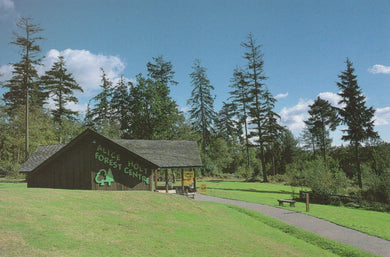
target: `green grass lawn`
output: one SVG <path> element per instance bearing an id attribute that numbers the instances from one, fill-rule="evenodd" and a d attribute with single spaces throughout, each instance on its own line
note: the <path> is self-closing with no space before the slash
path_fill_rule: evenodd
<path id="1" fill-rule="evenodd" d="M 207 194 L 220 197 L 264 204 L 274 206 L 278 206 L 277 199 L 292 199 L 293 191 L 297 196 L 302 188 L 278 184 L 239 182 L 209 181 L 204 182 L 198 182 L 197 187 L 204 183 L 207 185 Z M 343 207 L 315 204 L 310 204 L 310 210 L 309 214 L 327 220 L 331 221 L 337 224 L 357 230 L 389 240 L 390 240 L 390 230 L 388 229 L 390 225 L 390 213 L 379 212 Z M 297 202 L 295 207 L 283 207 L 296 211 L 306 213 L 306 203 Z"/>
<path id="2" fill-rule="evenodd" d="M 26 184 L 18 184 L 0 183 L 0 256 L 7 256 L 210 256 L 332 256 L 336 255 L 349 256 L 366 256 L 367 254 L 357 249 L 323 238 L 254 212 L 227 205 L 195 201 L 181 196 L 141 191 L 88 191 L 26 188 Z"/>

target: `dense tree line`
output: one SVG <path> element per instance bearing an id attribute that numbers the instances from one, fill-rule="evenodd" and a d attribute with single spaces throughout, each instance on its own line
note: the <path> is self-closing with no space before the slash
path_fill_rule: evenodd
<path id="1" fill-rule="evenodd" d="M 232 72 L 231 82 L 228 86 L 230 97 L 224 101 L 220 110 L 215 110 L 213 86 L 207 75 L 208 69 L 196 58 L 190 75 L 192 91 L 187 103 L 190 108 L 187 116 L 181 112 L 171 94 L 171 87 L 180 86 L 176 79 L 173 64 L 162 56 L 155 57 L 146 64 L 147 76 L 139 73 L 133 82 L 128 81 L 122 76 L 113 82 L 101 68 L 100 92 L 90 99 L 86 113 L 82 115 L 67 107 L 69 103 L 78 103 L 75 92 L 83 90 L 67 69 L 64 57 L 60 56 L 42 76 L 38 76 L 37 67 L 40 63 L 40 52 L 39 41 L 44 38 L 40 35 L 43 30 L 29 18 L 20 18 L 15 39 L 9 42 L 20 50 L 20 61 L 13 63 L 12 78 L 0 82 L 5 92 L 0 101 L 0 169 L 16 169 L 39 144 L 67 143 L 87 126 L 110 138 L 139 139 L 175 139 L 198 140 L 204 165 L 202 176 L 221 176 L 228 174 L 243 177 L 249 180 L 267 182 L 271 179 L 288 177 L 310 180 L 311 175 L 302 175 L 301 171 L 310 170 L 313 165 L 321 165 L 322 175 L 340 179 L 339 174 L 343 174 L 361 189 L 375 177 L 380 180 L 389 173 L 390 166 L 388 152 L 389 145 L 381 141 L 374 129 L 374 108 L 366 106 L 365 98 L 358 84 L 352 62 L 347 58 L 346 68 L 338 77 L 337 86 L 341 100 L 337 108 L 319 97 L 310 105 L 304 133 L 300 139 L 295 138 L 287 128 L 280 125 L 280 117 L 275 111 L 276 99 L 267 85 L 262 48 L 250 33 L 241 44 L 243 56 L 242 61 Z M 333 147 L 330 135 L 342 123 L 345 127 L 342 139 L 350 144 L 346 147 Z M 48 107 L 47 102 L 54 103 L 53 107 Z"/>

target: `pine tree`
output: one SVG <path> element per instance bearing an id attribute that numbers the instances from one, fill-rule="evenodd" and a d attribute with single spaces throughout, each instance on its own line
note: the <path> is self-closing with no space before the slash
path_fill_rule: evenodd
<path id="1" fill-rule="evenodd" d="M 303 130 L 300 140 L 303 143 L 302 148 L 306 150 L 311 151 L 313 154 L 313 160 L 316 159 L 317 151 L 317 144 L 316 139 L 312 133 L 313 125 L 309 124 L 306 123 L 305 127 Z"/>
<path id="2" fill-rule="evenodd" d="M 194 130 L 195 131 L 201 134 L 201 143 L 202 153 L 206 155 L 206 148 L 210 141 L 210 137 L 212 130 L 212 125 L 216 115 L 214 109 L 214 98 L 210 92 L 215 89 L 210 83 L 206 73 L 206 68 L 201 65 L 200 61 L 196 59 L 192 67 L 193 71 L 190 75 L 193 88 L 191 94 L 191 98 L 187 101 L 191 108 L 189 112 L 190 114 L 191 125 Z"/>
<path id="3" fill-rule="evenodd" d="M 152 59 L 156 63 L 151 62 L 147 62 L 148 78 L 143 77 L 142 74 L 137 75 L 137 80 L 136 84 L 131 86 L 128 100 L 129 112 L 129 125 L 128 137 L 132 138 L 147 139 L 171 139 L 179 137 L 178 127 L 183 117 L 179 111 L 176 102 L 170 96 L 170 90 L 169 85 L 175 85 L 178 83 L 174 79 L 174 73 L 172 63 L 164 60 L 162 56 Z"/>
<path id="4" fill-rule="evenodd" d="M 121 133 L 121 138 L 129 138 L 128 132 L 129 128 L 130 110 L 129 103 L 130 97 L 129 93 L 129 89 L 125 82 L 124 76 L 121 76 L 118 82 L 114 88 L 111 101 L 111 106 L 113 110 L 113 118 L 118 124 L 119 122 L 119 126 Z M 129 82 L 130 87 L 133 85 Z"/>
<path id="5" fill-rule="evenodd" d="M 95 102 L 95 106 L 91 109 L 90 114 L 91 119 L 95 125 L 99 132 L 105 131 L 108 133 L 110 133 L 111 120 L 113 111 L 112 110 L 111 101 L 113 88 L 112 83 L 107 76 L 102 67 L 101 69 L 102 74 L 101 77 L 101 92 L 91 99 Z"/>
<path id="6" fill-rule="evenodd" d="M 147 64 L 148 76 L 152 79 L 156 81 L 159 81 L 165 85 L 176 85 L 179 83 L 174 80 L 174 76 L 175 72 L 173 70 L 173 66 L 171 62 L 169 61 L 165 61 L 162 56 L 157 56 L 159 57 L 154 57 L 152 58 L 155 63 L 149 62 Z"/>
<path id="7" fill-rule="evenodd" d="M 272 95 L 268 89 L 265 89 L 263 96 L 263 104 L 264 114 L 262 119 L 263 133 L 263 142 L 268 151 L 270 152 L 273 170 L 274 176 L 276 172 L 275 156 L 276 146 L 281 134 L 284 129 L 283 127 L 279 125 L 278 121 L 281 117 L 276 113 L 274 111 L 276 99 Z"/>
<path id="8" fill-rule="evenodd" d="M 9 111 L 10 112 L 20 106 L 32 105 L 30 107 L 42 107 L 47 96 L 43 89 L 39 83 L 39 77 L 35 66 L 42 64 L 38 55 L 41 51 L 37 41 L 44 39 L 38 34 L 43 30 L 37 25 L 32 23 L 32 19 L 21 17 L 16 25 L 22 33 L 14 33 L 17 38 L 9 43 L 20 48 L 21 57 L 21 61 L 17 63 L 12 63 L 13 68 L 12 77 L 3 87 L 7 88 L 10 90 L 4 94 L 4 99 Z"/>
<path id="9" fill-rule="evenodd" d="M 78 112 L 65 107 L 68 103 L 78 103 L 78 99 L 74 95 L 74 91 L 79 91 L 83 92 L 83 90 L 78 84 L 72 76 L 72 74 L 67 71 L 65 62 L 63 56 L 59 56 L 58 61 L 54 63 L 50 70 L 45 72 L 45 75 L 41 77 L 42 82 L 46 85 L 47 91 L 54 100 L 55 105 L 55 109 L 52 110 L 53 119 L 56 124 L 58 124 L 60 134 L 61 136 L 63 132 L 63 120 L 66 119 L 73 120 L 76 115 L 78 115 Z M 60 143 L 61 143 L 62 139 L 60 135 Z"/>
<path id="10" fill-rule="evenodd" d="M 248 83 L 246 82 L 245 77 L 244 70 L 237 68 L 234 71 L 232 80 L 230 81 L 233 83 L 229 86 L 233 89 L 230 92 L 232 103 L 236 106 L 235 110 L 236 110 L 235 116 L 237 117 L 237 121 L 238 125 L 244 128 L 244 135 L 246 156 L 247 164 L 248 169 L 250 165 L 249 144 L 248 124 L 249 98 L 248 96 L 249 92 Z"/>
<path id="11" fill-rule="evenodd" d="M 285 172 L 287 164 L 289 164 L 293 162 L 296 155 L 297 155 L 298 149 L 297 144 L 298 146 L 298 142 L 294 137 L 291 131 L 286 128 L 285 127 L 280 136 L 281 147 L 280 152 L 280 156 L 278 162 L 281 172 Z"/>
<path id="12" fill-rule="evenodd" d="M 320 150 L 321 150 L 325 166 L 327 166 L 327 151 L 330 146 L 332 140 L 329 137 L 329 130 L 334 131 L 337 127 L 339 123 L 339 118 L 338 118 L 336 109 L 327 101 L 317 97 L 317 98 L 312 105 L 309 105 L 310 110 L 308 111 L 310 116 L 307 121 L 305 121 L 307 127 L 313 139 L 315 144 L 318 145 Z"/>
<path id="13" fill-rule="evenodd" d="M 216 118 L 215 123 L 216 128 L 218 136 L 222 137 L 227 140 L 231 142 L 236 141 L 239 136 L 241 135 L 242 130 L 239 126 L 238 128 L 236 122 L 234 122 L 234 116 L 236 112 L 236 107 L 234 104 L 230 103 L 223 102 L 223 105 Z"/>
<path id="14" fill-rule="evenodd" d="M 342 136 L 342 140 L 349 141 L 354 150 L 354 154 L 359 187 L 362 188 L 362 177 L 361 175 L 359 149 L 362 143 L 371 138 L 379 138 L 378 133 L 374 131 L 374 121 L 373 119 L 375 111 L 372 107 L 366 107 L 366 100 L 357 82 L 357 77 L 354 73 L 353 63 L 347 58 L 346 63 L 346 70 L 341 72 L 339 76 L 340 82 L 337 82 L 337 86 L 342 91 L 338 94 L 343 98 L 339 103 L 345 106 L 338 111 L 342 119 L 342 123 L 348 127 L 342 131 L 346 134 Z"/>
<path id="15" fill-rule="evenodd" d="M 83 126 L 91 129 L 95 129 L 94 126 L 93 122 L 92 118 L 93 120 L 93 115 L 91 111 L 91 107 L 89 106 L 91 106 L 90 102 L 92 101 L 89 101 L 87 105 L 87 109 L 85 114 L 83 122 Z"/>
<path id="16" fill-rule="evenodd" d="M 246 70 L 246 79 L 249 89 L 248 93 L 249 115 L 251 118 L 250 124 L 254 126 L 250 133 L 250 137 L 253 138 L 258 145 L 260 153 L 260 158 L 262 166 L 263 176 L 263 181 L 268 182 L 266 171 L 264 140 L 264 128 L 262 124 L 265 110 L 263 108 L 262 99 L 265 91 L 264 86 L 265 88 L 264 81 L 268 78 L 264 75 L 263 64 L 264 66 L 263 55 L 261 48 L 261 44 L 257 46 L 252 34 L 249 34 L 245 43 L 244 41 L 241 45 L 245 50 L 244 57 L 247 61 Z M 259 176 L 258 172 L 255 172 L 254 177 Z"/>
<path id="17" fill-rule="evenodd" d="M 119 124 L 115 119 L 114 112 L 112 105 L 112 98 L 114 89 L 113 84 L 108 77 L 102 67 L 101 69 L 102 74 L 101 77 L 101 84 L 100 86 L 101 90 L 99 94 L 92 98 L 90 102 L 94 102 L 93 107 L 89 111 L 86 116 L 84 122 L 93 122 L 93 128 L 105 136 L 111 138 L 117 138 L 121 136 Z"/>
<path id="18" fill-rule="evenodd" d="M 7 108 L 8 115 L 12 115 L 15 110 L 21 106 L 25 106 L 25 158 L 28 158 L 29 150 L 29 116 L 30 106 L 33 108 L 42 108 L 47 95 L 38 82 L 39 77 L 35 66 L 40 64 L 40 59 L 37 57 L 40 51 L 40 47 L 37 43 L 38 41 L 43 39 L 39 34 L 42 30 L 39 25 L 32 23 L 32 19 L 21 17 L 16 25 L 17 25 L 22 34 L 14 33 L 17 38 L 9 43 L 18 47 L 19 47 L 21 55 L 21 61 L 13 64 L 12 78 L 2 87 L 4 87 L 10 90 L 3 95 Z"/>
<path id="19" fill-rule="evenodd" d="M 169 95 L 169 90 L 168 86 L 159 81 L 155 81 L 149 78 L 144 78 L 140 73 L 137 77 L 137 83 L 130 88 L 129 109 L 131 115 L 129 125 L 130 123 L 129 135 L 131 138 L 144 139 L 171 139 L 176 137 L 175 133 L 177 124 L 180 118 L 180 114 L 176 103 Z"/>

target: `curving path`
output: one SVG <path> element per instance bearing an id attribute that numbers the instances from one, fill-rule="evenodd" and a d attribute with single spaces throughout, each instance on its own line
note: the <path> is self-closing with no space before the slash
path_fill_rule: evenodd
<path id="1" fill-rule="evenodd" d="M 348 228 L 337 225 L 331 222 L 308 215 L 281 208 L 260 204 L 221 198 L 205 195 L 197 193 L 195 196 L 195 200 L 216 202 L 221 203 L 230 204 L 253 210 L 300 228 L 314 233 L 320 236 L 327 238 L 356 247 L 373 254 L 386 257 L 390 257 L 390 241 L 379 238 Z"/>

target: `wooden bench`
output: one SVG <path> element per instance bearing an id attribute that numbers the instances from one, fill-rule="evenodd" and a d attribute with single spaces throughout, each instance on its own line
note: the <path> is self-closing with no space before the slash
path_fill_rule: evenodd
<path id="1" fill-rule="evenodd" d="M 188 193 L 184 195 L 188 197 L 194 199 L 195 199 L 195 194 L 193 191 L 192 193 Z"/>
<path id="2" fill-rule="evenodd" d="M 278 199 L 279 205 L 279 206 L 283 206 L 284 201 L 285 202 L 290 204 L 290 207 L 295 207 L 295 202 L 297 201 L 293 200 L 281 199 Z"/>
<path id="3" fill-rule="evenodd" d="M 177 187 L 179 188 L 176 188 L 176 194 L 178 194 L 186 196 L 190 198 L 193 198 L 194 200 L 195 196 L 195 192 L 188 192 L 188 190 L 185 190 L 184 193 L 181 187 Z"/>

